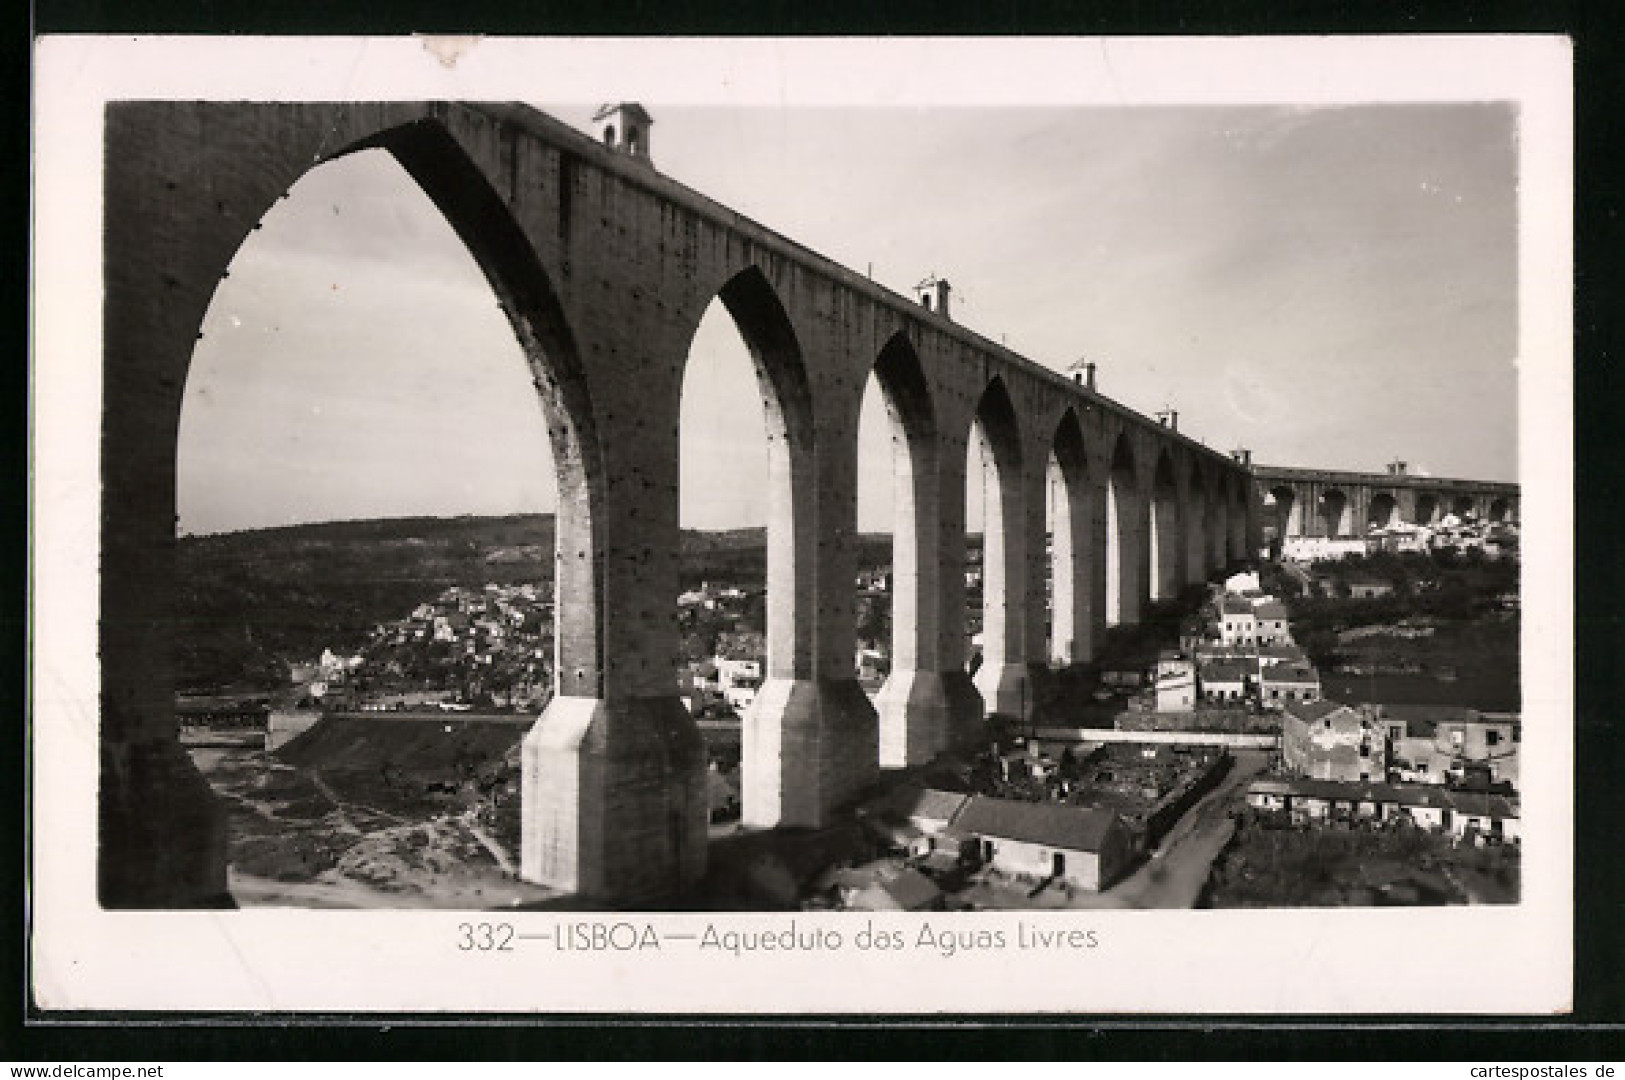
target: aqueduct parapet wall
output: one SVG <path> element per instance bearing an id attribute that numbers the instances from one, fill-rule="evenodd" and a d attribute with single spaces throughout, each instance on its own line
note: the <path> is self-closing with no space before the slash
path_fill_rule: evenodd
<path id="1" fill-rule="evenodd" d="M 1258 465 L 1253 473 L 1253 498 L 1258 506 L 1260 529 L 1280 537 L 1365 538 L 1376 528 L 1400 524 L 1437 526 L 1446 516 L 1471 517 L 1484 522 L 1517 522 L 1520 509 L 1520 489 L 1518 484 L 1431 477 L 1408 473 L 1369 473 Z"/>

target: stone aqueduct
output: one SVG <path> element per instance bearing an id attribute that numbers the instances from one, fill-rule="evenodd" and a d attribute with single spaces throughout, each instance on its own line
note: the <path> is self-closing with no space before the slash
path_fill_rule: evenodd
<path id="1" fill-rule="evenodd" d="M 1434 525 L 1451 515 L 1460 518 L 1470 515 L 1483 522 L 1515 522 L 1520 510 L 1519 485 L 1420 476 L 1395 469 L 1387 473 L 1342 472 L 1288 467 L 1261 466 L 1254 469 L 1254 494 L 1259 504 L 1261 527 L 1282 536 L 1333 537 L 1365 537 L 1374 529 L 1400 523 Z"/>
<path id="2" fill-rule="evenodd" d="M 888 766 L 925 761 L 944 748 L 977 741 L 986 713 L 1022 711 L 1051 663 L 1088 658 L 1105 626 L 1138 621 L 1142 606 L 1257 550 L 1259 502 L 1248 467 L 956 325 L 655 172 L 643 153 L 608 147 L 526 106 L 449 104 L 276 104 L 118 103 L 106 110 L 103 495 L 101 601 L 100 899 L 109 907 L 176 907 L 226 903 L 224 816 L 178 742 L 173 703 L 176 439 L 189 362 L 210 300 L 243 240 L 297 179 L 319 163 L 365 147 L 389 150 L 445 215 L 486 275 L 532 367 L 558 469 L 556 695 L 524 743 L 522 869 L 527 878 L 612 901 L 671 894 L 704 872 L 708 799 L 702 741 L 675 692 L 680 393 L 692 336 L 710 302 L 720 297 L 752 352 L 769 427 L 768 679 L 745 724 L 745 814 L 752 825 L 817 825 Z M 895 441 L 894 672 L 873 706 L 853 678 L 857 423 L 870 372 L 882 386 Z M 968 442 L 978 421 L 990 458 L 984 580 L 984 662 L 973 681 L 966 673 L 964 545 Z M 1059 463 L 1065 494 L 1050 553 L 1045 551 L 1050 456 Z M 1054 560 L 1053 620 L 1046 614 L 1046 560 Z"/>

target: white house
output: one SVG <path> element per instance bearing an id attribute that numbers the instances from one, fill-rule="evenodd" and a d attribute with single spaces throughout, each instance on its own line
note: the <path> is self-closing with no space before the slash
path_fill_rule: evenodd
<path id="1" fill-rule="evenodd" d="M 976 796 L 969 799 L 955 817 L 952 829 L 970 838 L 982 862 L 1005 871 L 1068 882 L 1080 888 L 1097 891 L 1107 888 L 1125 873 L 1132 854 L 1133 837 L 1118 815 L 1110 810 L 1045 803 L 1032 803 Z"/>

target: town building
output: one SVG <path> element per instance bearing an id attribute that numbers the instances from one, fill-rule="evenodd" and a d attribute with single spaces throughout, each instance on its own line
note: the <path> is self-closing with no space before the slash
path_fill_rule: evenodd
<path id="1" fill-rule="evenodd" d="M 1032 803 L 975 796 L 970 798 L 954 819 L 953 829 L 969 838 L 979 861 L 1004 871 L 1066 882 L 1083 889 L 1097 891 L 1110 887 L 1126 870 L 1132 857 L 1134 842 L 1130 831 L 1117 814 L 1109 810 L 1045 803 Z"/>
<path id="2" fill-rule="evenodd" d="M 1258 627 L 1253 603 L 1244 598 L 1227 596 L 1220 604 L 1220 642 L 1231 646 L 1256 644 Z"/>
<path id="3" fill-rule="evenodd" d="M 1368 535 L 1368 539 L 1375 550 L 1399 553 L 1426 553 L 1431 546 L 1432 530 L 1425 527 L 1401 522 L 1384 527 L 1373 528 Z"/>
<path id="4" fill-rule="evenodd" d="M 1392 595 L 1395 589 L 1391 582 L 1379 579 L 1367 578 L 1355 578 L 1348 582 L 1349 598 L 1354 599 L 1377 599 Z"/>
<path id="5" fill-rule="evenodd" d="M 1500 794 L 1453 790 L 1446 790 L 1445 795 L 1452 809 L 1445 826 L 1457 837 L 1465 838 L 1474 833 L 1482 837 L 1517 840 L 1520 834 L 1518 805 L 1511 799 Z"/>
<path id="6" fill-rule="evenodd" d="M 1297 536 L 1288 536 L 1283 539 L 1281 558 L 1297 562 L 1312 562 L 1326 560 L 1340 560 L 1351 555 L 1365 555 L 1368 551 L 1368 542 L 1363 538 L 1340 538 Z"/>
<path id="7" fill-rule="evenodd" d="M 1269 598 L 1255 605 L 1254 612 L 1256 623 L 1256 642 L 1260 645 L 1284 645 L 1292 642 L 1287 609 L 1283 603 L 1273 598 Z"/>
<path id="8" fill-rule="evenodd" d="M 729 706 L 737 712 L 743 713 L 753 704 L 762 682 L 762 661 L 757 659 L 742 659 L 719 656 L 712 660 L 716 671 L 717 689 Z"/>
<path id="9" fill-rule="evenodd" d="M 1240 702 L 1246 698 L 1248 666 L 1245 662 L 1234 660 L 1212 660 L 1199 664 L 1198 673 L 1200 694 L 1204 702 L 1215 704 Z"/>
<path id="10" fill-rule="evenodd" d="M 1379 705 L 1379 715 L 1389 746 L 1391 777 L 1401 781 L 1434 784 L 1465 783 L 1471 774 L 1480 774 L 1488 783 L 1518 785 L 1521 732 L 1520 718 L 1506 714 L 1484 714 L 1468 708 L 1451 706 Z"/>
<path id="11" fill-rule="evenodd" d="M 1294 643 L 1268 644 L 1260 646 L 1252 651 L 1261 664 L 1285 662 L 1308 663 L 1307 655 L 1301 647 Z"/>
<path id="12" fill-rule="evenodd" d="M 1145 681 L 1145 666 L 1134 661 L 1118 661 L 1103 666 L 1100 673 L 1100 683 L 1107 688 L 1121 690 L 1136 690 L 1143 686 Z"/>
<path id="13" fill-rule="evenodd" d="M 1197 699 L 1196 668 L 1194 662 L 1175 653 L 1161 656 L 1156 665 L 1153 684 L 1154 708 L 1158 713 L 1189 712 L 1195 708 Z"/>
<path id="14" fill-rule="evenodd" d="M 1282 722 L 1282 757 L 1284 767 L 1291 773 L 1311 779 L 1347 781 L 1383 781 L 1388 777 L 1385 732 L 1369 712 L 1323 700 L 1309 702 L 1289 702 L 1284 707 Z"/>
<path id="15" fill-rule="evenodd" d="M 1266 706 L 1278 706 L 1295 701 L 1312 702 L 1321 699 L 1322 688 L 1318 673 L 1314 667 L 1306 662 L 1293 660 L 1282 660 L 1267 662 L 1260 660 L 1260 702 Z"/>
<path id="16" fill-rule="evenodd" d="M 1519 837 L 1519 809 L 1515 800 L 1496 794 L 1458 791 L 1432 786 L 1290 778 L 1254 780 L 1248 789 L 1248 804 L 1258 810 L 1290 813 L 1295 822 L 1308 823 L 1342 819 L 1394 822 L 1405 818 L 1420 828 L 1448 832 L 1459 838 L 1476 837 L 1516 841 Z"/>

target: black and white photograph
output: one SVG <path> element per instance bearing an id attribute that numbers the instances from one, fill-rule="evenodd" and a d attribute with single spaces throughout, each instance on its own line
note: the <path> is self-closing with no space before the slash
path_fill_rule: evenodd
<path id="1" fill-rule="evenodd" d="M 1570 1001 L 1572 854 L 1569 52 L 1559 39 L 552 41 L 47 39 L 40 52 L 33 831 L 35 992 L 47 1007 L 512 1011 L 1562 1012 Z M 1410 966 L 1440 974 L 1400 988 L 1384 975 Z M 158 954 L 174 976 L 160 987 L 140 977 Z"/>

